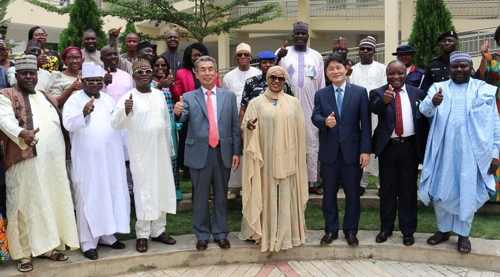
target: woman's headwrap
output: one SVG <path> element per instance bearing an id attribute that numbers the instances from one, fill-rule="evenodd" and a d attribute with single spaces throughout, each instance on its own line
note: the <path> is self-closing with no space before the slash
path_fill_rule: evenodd
<path id="1" fill-rule="evenodd" d="M 62 51 L 61 57 L 63 61 L 66 59 L 67 55 L 68 54 L 73 51 L 78 52 L 80 56 L 81 57 L 82 57 L 82 53 L 81 51 L 78 47 L 72 46 L 67 47 L 63 52 Z"/>

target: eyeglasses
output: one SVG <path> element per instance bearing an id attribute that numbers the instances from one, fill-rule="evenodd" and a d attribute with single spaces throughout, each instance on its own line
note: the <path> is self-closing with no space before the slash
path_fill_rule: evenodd
<path id="1" fill-rule="evenodd" d="M 191 54 L 191 57 L 201 57 L 204 55 L 201 53 L 194 53 L 196 54 Z"/>
<path id="2" fill-rule="evenodd" d="M 69 56 L 65 58 L 69 61 L 80 61 L 82 58 L 79 56 Z"/>
<path id="3" fill-rule="evenodd" d="M 44 33 L 36 33 L 38 34 L 33 34 L 34 37 L 48 37 L 48 34 Z"/>
<path id="4" fill-rule="evenodd" d="M 154 64 L 155 69 L 156 68 L 163 67 L 165 68 L 169 66 L 166 64 Z"/>
<path id="5" fill-rule="evenodd" d="M 374 48 L 368 47 L 359 47 L 359 50 L 362 51 L 368 51 L 369 52 L 374 50 Z"/>
<path id="6" fill-rule="evenodd" d="M 103 85 L 103 81 L 91 81 L 83 80 L 85 81 L 87 85 L 91 86 L 98 85 L 98 86 Z"/>
<path id="7" fill-rule="evenodd" d="M 238 57 L 242 57 L 242 56 L 246 57 L 250 57 L 250 54 L 248 53 L 237 53 L 236 56 Z"/>
<path id="8" fill-rule="evenodd" d="M 0 52 L 4 52 L 8 49 L 5 48 L 0 48 Z"/>
<path id="9" fill-rule="evenodd" d="M 133 72 L 135 75 L 136 73 L 140 75 L 147 74 L 152 74 L 153 72 L 153 70 L 151 69 L 141 70 L 143 69 L 138 69 Z"/>
<path id="10" fill-rule="evenodd" d="M 279 77 L 274 75 L 270 75 L 269 77 L 271 81 L 275 82 L 277 79 L 280 83 L 284 83 L 286 80 L 286 78 L 284 77 Z"/>

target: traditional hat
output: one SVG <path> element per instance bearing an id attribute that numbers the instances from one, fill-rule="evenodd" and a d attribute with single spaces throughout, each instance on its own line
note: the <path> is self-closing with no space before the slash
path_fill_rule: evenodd
<path id="1" fill-rule="evenodd" d="M 467 53 L 459 51 L 453 51 L 450 55 L 450 64 L 453 64 L 463 62 L 472 63 L 472 59 L 471 56 Z"/>
<path id="2" fill-rule="evenodd" d="M 458 39 L 457 33 L 453 31 L 447 31 L 439 35 L 438 39 L 437 37 L 438 42 L 442 40 L 443 38 L 448 37 L 455 37 L 453 38 Z"/>
<path id="3" fill-rule="evenodd" d="M 263 60 L 263 59 L 268 60 L 273 60 L 277 58 L 276 54 L 270 51 L 265 51 L 258 53 L 257 58 Z"/>
<path id="4" fill-rule="evenodd" d="M 249 45 L 245 43 L 240 43 L 236 48 L 236 53 L 237 55 L 239 51 L 246 51 L 250 53 L 251 53 L 251 49 L 250 45 Z"/>
<path id="5" fill-rule="evenodd" d="M 38 69 L 37 62 L 37 57 L 33 55 L 25 55 L 24 57 L 18 58 L 15 59 L 15 70 L 16 72 L 20 70 L 31 69 L 37 70 Z"/>
<path id="6" fill-rule="evenodd" d="M 333 48 L 339 47 L 343 47 L 348 48 L 348 40 L 347 38 L 339 37 L 338 39 L 334 39 L 333 42 Z"/>
<path id="7" fill-rule="evenodd" d="M 396 52 L 391 53 L 393 54 L 391 55 L 396 56 L 399 54 L 409 53 L 413 53 L 418 52 L 412 47 L 414 46 L 408 45 L 400 45 L 399 47 L 398 45 Z"/>
<path id="8" fill-rule="evenodd" d="M 134 64 L 133 62 L 132 69 L 134 71 L 139 68 L 144 67 L 152 68 L 151 67 L 151 66 L 150 62 L 144 59 L 141 59 L 137 60 Z"/>
<path id="9" fill-rule="evenodd" d="M 82 65 L 82 78 L 97 77 L 103 77 L 103 70 L 101 66 L 99 65 L 97 65 L 92 62 L 84 62 Z"/>
<path id="10" fill-rule="evenodd" d="M 375 38 L 371 36 L 368 36 L 360 40 L 359 46 L 366 44 L 373 46 L 375 48 L 376 43 L 376 39 Z"/>
<path id="11" fill-rule="evenodd" d="M 297 31 L 298 30 L 302 30 L 309 31 L 309 24 L 301 21 L 300 21 L 293 23 L 293 32 Z"/>
<path id="12" fill-rule="evenodd" d="M 137 46 L 137 51 L 139 51 L 144 48 L 147 48 L 148 47 L 153 49 L 153 45 L 148 41 L 142 41 L 144 42 L 140 42 Z"/>

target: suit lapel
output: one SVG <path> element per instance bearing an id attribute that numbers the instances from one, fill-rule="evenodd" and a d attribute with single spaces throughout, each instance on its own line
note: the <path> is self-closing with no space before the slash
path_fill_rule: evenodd
<path id="1" fill-rule="evenodd" d="M 224 91 L 221 89 L 216 88 L 217 109 L 217 122 L 219 122 L 223 109 L 224 102 L 226 97 Z"/>
<path id="2" fill-rule="evenodd" d="M 344 92 L 343 102 L 342 105 L 342 112 L 340 120 L 343 118 L 346 112 L 347 107 L 352 96 L 352 86 L 350 83 L 346 82 L 346 88 Z"/>
<path id="3" fill-rule="evenodd" d="M 208 118 L 208 116 L 206 104 L 205 97 L 202 88 L 200 88 L 196 91 L 195 98 L 198 102 L 201 107 L 202 110 L 206 117 Z"/>
<path id="4" fill-rule="evenodd" d="M 335 93 L 336 93 L 333 85 L 331 85 L 331 93 L 327 94 L 329 102 L 332 108 L 332 109 L 335 113 L 337 120 L 339 120 L 338 117 L 338 110 L 336 101 L 336 97 Z M 328 112 L 328 116 L 329 116 L 331 112 L 332 111 Z"/>
<path id="5" fill-rule="evenodd" d="M 410 102 L 412 111 L 413 118 L 414 124 L 415 127 L 416 125 L 416 100 L 417 102 L 416 97 L 414 90 L 407 86 L 406 87 L 406 88 Z"/>

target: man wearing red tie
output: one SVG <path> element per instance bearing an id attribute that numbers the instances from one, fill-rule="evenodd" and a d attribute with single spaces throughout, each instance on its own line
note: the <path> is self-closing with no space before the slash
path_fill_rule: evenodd
<path id="1" fill-rule="evenodd" d="M 376 243 L 384 243 L 392 234 L 397 210 L 399 213 L 399 227 L 403 235 L 403 245 L 410 246 L 414 244 L 414 234 L 417 224 L 417 183 L 418 165 L 423 159 L 428 129 L 428 120 L 418 112 L 418 105 L 426 96 L 425 92 L 413 86 L 405 85 L 406 77 L 406 65 L 400 61 L 391 61 L 387 67 L 386 72 L 388 85 L 370 91 L 371 111 L 378 116 L 378 124 L 374 132 L 372 142 L 374 155 L 379 158 L 380 198 L 380 210 L 381 230 L 376 239 Z"/>

